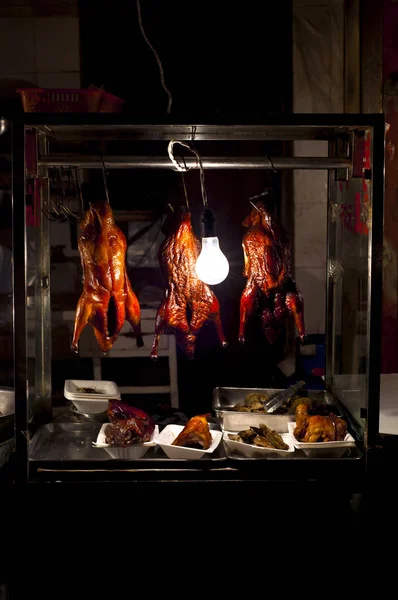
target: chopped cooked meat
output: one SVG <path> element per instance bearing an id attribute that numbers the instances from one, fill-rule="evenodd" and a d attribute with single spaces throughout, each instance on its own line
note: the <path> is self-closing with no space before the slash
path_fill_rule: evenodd
<path id="1" fill-rule="evenodd" d="M 266 424 L 260 424 L 259 428 L 253 427 L 253 428 L 258 434 L 266 439 L 274 448 L 279 449 L 287 450 L 289 447 L 283 440 L 282 436 L 275 431 L 270 429 Z"/>
<path id="2" fill-rule="evenodd" d="M 264 437 L 260 435 L 256 435 L 252 443 L 253 445 L 261 447 L 270 448 L 274 449 L 275 447 Z"/>
<path id="3" fill-rule="evenodd" d="M 125 447 L 150 441 L 155 426 L 153 418 L 141 409 L 132 407 L 126 403 L 117 401 L 109 403 L 108 416 L 111 424 L 107 427 L 106 436 L 106 443 L 116 446 Z"/>
<path id="4" fill-rule="evenodd" d="M 179 446 L 208 449 L 212 443 L 212 439 L 209 426 L 206 415 L 199 415 L 191 418 L 173 442 L 172 445 Z"/>

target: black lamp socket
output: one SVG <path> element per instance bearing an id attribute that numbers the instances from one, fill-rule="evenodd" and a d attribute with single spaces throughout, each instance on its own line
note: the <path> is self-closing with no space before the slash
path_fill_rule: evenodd
<path id="1" fill-rule="evenodd" d="M 205 208 L 201 216 L 201 234 L 202 238 L 216 237 L 215 220 L 215 216 L 212 210 L 208 208 Z"/>

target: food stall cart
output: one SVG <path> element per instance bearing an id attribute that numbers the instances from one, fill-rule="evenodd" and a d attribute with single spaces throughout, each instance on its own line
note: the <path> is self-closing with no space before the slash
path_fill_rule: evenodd
<path id="1" fill-rule="evenodd" d="M 274 115 L 263 117 L 236 117 L 223 120 L 190 118 L 175 120 L 171 117 L 134 121 L 123 115 L 26 114 L 11 121 L 13 152 L 13 250 L 15 389 L 15 476 L 18 481 L 226 481 L 336 480 L 350 488 L 360 487 L 368 474 L 379 433 L 380 331 L 382 272 L 384 136 L 385 126 L 383 115 Z M 122 455 L 94 445 L 103 423 L 60 409 L 55 403 L 52 382 L 51 306 L 53 302 L 50 252 L 52 176 L 53 169 L 77 169 L 104 174 L 104 178 L 117 171 L 136 177 L 141 173 L 149 173 L 153 181 L 163 172 L 175 170 L 177 161 L 183 171 L 187 169 L 235 173 L 239 178 L 252 171 L 290 173 L 295 169 L 328 170 L 327 245 L 326 375 L 325 392 L 341 411 L 354 442 L 343 455 L 306 453 L 296 447 L 282 458 L 274 453 L 264 457 L 238 455 L 222 440 L 215 451 L 200 457 L 169 455 L 156 443 L 142 457 Z M 292 143 L 296 140 L 327 141 L 329 150 L 328 157 L 293 156 Z M 222 380 L 215 377 L 212 430 L 222 430 L 222 420 L 225 396 L 218 391 L 229 386 L 226 367 Z M 172 162 L 167 152 L 172 141 L 192 144 L 200 151 L 201 165 L 191 154 Z M 347 326 L 346 312 L 347 279 L 357 280 L 356 292 L 350 306 L 352 327 Z M 200 357 L 202 368 L 211 368 L 214 353 L 203 350 Z M 228 218 L 228 212 L 236 210 L 225 202 L 225 213 L 217 213 L 218 222 Z M 202 407 L 195 405 L 194 414 L 209 411 L 207 398 Z M 151 329 L 143 347 L 149 354 L 153 333 Z M 131 361 L 138 349 L 130 345 L 125 353 Z M 134 193 L 133 187 L 125 195 L 123 209 L 129 209 L 129 195 Z M 71 373 L 65 380 L 74 380 Z"/>

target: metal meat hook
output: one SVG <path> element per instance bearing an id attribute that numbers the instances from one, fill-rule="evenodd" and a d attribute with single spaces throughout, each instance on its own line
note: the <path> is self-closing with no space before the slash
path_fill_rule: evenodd
<path id="1" fill-rule="evenodd" d="M 102 154 L 100 151 L 100 157 L 102 165 L 102 172 L 104 185 L 105 191 L 106 200 L 109 205 L 110 203 L 108 190 L 106 174 L 106 169 Z"/>

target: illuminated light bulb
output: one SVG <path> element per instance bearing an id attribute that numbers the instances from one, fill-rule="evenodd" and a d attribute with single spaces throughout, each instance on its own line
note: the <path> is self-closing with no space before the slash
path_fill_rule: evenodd
<path id="1" fill-rule="evenodd" d="M 196 263 L 196 273 L 199 279 L 205 283 L 211 285 L 215 285 L 220 283 L 225 280 L 229 272 L 229 264 L 227 259 L 220 249 L 218 237 L 209 237 L 205 238 L 202 238 L 202 249 Z"/>
<path id="2" fill-rule="evenodd" d="M 196 263 L 196 274 L 200 280 L 209 285 L 215 285 L 220 283 L 225 280 L 229 272 L 229 264 L 227 258 L 220 249 L 218 236 L 216 238 L 214 223 L 215 220 L 213 212 L 206 207 L 202 216 L 202 248 Z"/>

